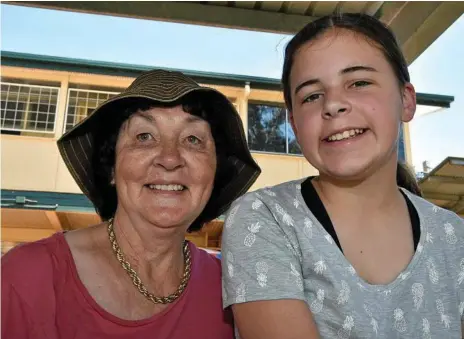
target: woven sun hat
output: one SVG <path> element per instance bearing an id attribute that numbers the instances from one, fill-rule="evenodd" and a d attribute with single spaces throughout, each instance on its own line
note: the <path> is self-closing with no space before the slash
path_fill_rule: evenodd
<path id="1" fill-rule="evenodd" d="M 170 103 L 178 101 L 187 94 L 194 95 L 195 92 L 202 93 L 200 97 L 212 112 L 208 112 L 208 117 L 212 116 L 220 126 L 225 145 L 227 166 L 232 169 L 235 174 L 220 182 L 221 187 L 215 187 L 210 200 L 214 204 L 208 204 L 198 218 L 202 220 L 207 219 L 211 220 L 223 214 L 229 207 L 232 202 L 246 192 L 256 180 L 262 171 L 252 157 L 248 148 L 241 119 L 233 105 L 223 94 L 212 88 L 201 86 L 192 79 L 180 72 L 156 69 L 145 73 L 136 78 L 126 90 L 103 103 L 98 107 L 86 118 L 62 136 L 57 142 L 59 150 L 64 161 L 72 176 L 82 191 L 95 206 L 102 199 L 101 193 L 96 187 L 93 175 L 92 160 L 95 136 L 113 119 L 124 110 L 125 102 L 139 98 L 144 100 L 149 99 L 157 103 Z"/>

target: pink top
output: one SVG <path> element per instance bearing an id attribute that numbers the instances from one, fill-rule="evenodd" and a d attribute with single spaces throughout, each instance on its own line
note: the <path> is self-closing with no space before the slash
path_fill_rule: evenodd
<path id="1" fill-rule="evenodd" d="M 207 339 L 233 339 L 233 324 L 231 312 L 222 310 L 220 261 L 209 254 L 190 243 L 192 258 L 192 272 L 188 286 L 178 301 L 162 312 L 147 319 L 135 321 L 123 320 L 107 312 L 95 302 L 79 278 L 69 247 L 62 233 L 57 233 L 49 238 L 32 243 L 25 244 L 13 249 L 3 256 L 1 264 L 2 270 L 2 299 L 1 303 L 2 323 L 2 338 L 19 339 L 31 338 L 38 339 L 86 339 L 90 338 L 173 339 L 198 338 Z"/>

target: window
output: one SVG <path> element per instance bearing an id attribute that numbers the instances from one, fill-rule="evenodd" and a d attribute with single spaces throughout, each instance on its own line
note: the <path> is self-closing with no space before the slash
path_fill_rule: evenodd
<path id="1" fill-rule="evenodd" d="M 275 104 L 261 103 L 249 103 L 248 108 L 248 145 L 252 151 L 259 151 L 280 153 L 289 154 L 301 154 L 301 152 L 290 124 L 288 120 L 287 110 L 283 106 L 279 106 Z"/>
<path id="2" fill-rule="evenodd" d="M 67 106 L 66 117 L 65 132 L 69 131 L 70 129 L 84 119 L 96 108 L 105 101 L 119 93 L 117 92 L 112 92 L 91 90 L 75 89 L 69 89 L 68 94 L 68 101 Z"/>
<path id="3" fill-rule="evenodd" d="M 22 132 L 53 134 L 55 129 L 55 121 L 57 113 L 57 107 L 59 92 L 59 87 L 42 86 L 7 82 L 1 82 L 1 108 L 0 127 L 3 132 L 7 131 L 13 134 L 22 134 Z"/>

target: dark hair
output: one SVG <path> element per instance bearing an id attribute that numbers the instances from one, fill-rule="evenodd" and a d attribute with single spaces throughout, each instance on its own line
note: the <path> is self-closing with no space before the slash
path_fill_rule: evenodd
<path id="1" fill-rule="evenodd" d="M 219 121 L 215 117 L 219 115 L 214 113 L 214 99 L 203 97 L 209 94 L 195 92 L 184 96 L 180 100 L 170 103 L 164 103 L 142 98 L 130 98 L 117 101 L 117 112 L 112 112 L 114 118 L 105 120 L 105 124 L 97 124 L 99 129 L 93 142 L 94 151 L 92 157 L 92 172 L 96 188 L 100 193 L 99 200 L 94 202 L 96 211 L 103 220 L 108 220 L 114 217 L 118 203 L 116 187 L 111 184 L 115 162 L 115 148 L 121 126 L 133 113 L 146 111 L 154 107 L 172 107 L 181 105 L 184 111 L 193 115 L 200 117 L 208 122 L 215 142 L 217 166 L 211 198 L 223 186 L 222 182 L 227 182 L 229 177 L 234 175 L 234 168 L 227 163 L 227 149 Z M 188 232 L 199 231 L 204 223 L 208 222 L 218 216 L 214 215 L 216 200 L 210 198 L 201 215 L 189 226 Z"/>
<path id="2" fill-rule="evenodd" d="M 282 82 L 285 102 L 289 110 L 292 111 L 292 98 L 290 84 L 290 76 L 295 54 L 301 46 L 319 37 L 330 28 L 335 28 L 346 29 L 362 35 L 366 37 L 377 45 L 391 66 L 401 87 L 410 81 L 410 77 L 406 61 L 394 35 L 390 29 L 377 19 L 367 14 L 351 13 L 335 14 L 322 17 L 308 24 L 297 33 L 286 46 L 285 53 L 282 77 Z M 398 162 L 397 167 L 397 184 L 402 187 L 415 194 L 421 196 L 421 191 L 414 176 L 409 169 L 405 165 Z"/>
<path id="3" fill-rule="evenodd" d="M 322 17 L 308 24 L 297 33 L 286 46 L 283 66 L 282 81 L 285 102 L 289 110 L 292 110 L 290 82 L 290 76 L 295 54 L 305 43 L 312 41 L 317 38 L 330 28 L 337 28 L 350 30 L 365 36 L 370 40 L 376 43 L 393 69 L 394 72 L 400 85 L 407 83 L 410 79 L 407 63 L 394 35 L 389 28 L 384 25 L 381 21 L 367 14 L 351 13 L 335 14 Z"/>
<path id="4" fill-rule="evenodd" d="M 422 196 L 422 192 L 414 175 L 412 170 L 409 169 L 407 165 L 400 162 L 398 162 L 397 165 L 397 185 L 404 188 L 410 192 L 418 196 Z"/>

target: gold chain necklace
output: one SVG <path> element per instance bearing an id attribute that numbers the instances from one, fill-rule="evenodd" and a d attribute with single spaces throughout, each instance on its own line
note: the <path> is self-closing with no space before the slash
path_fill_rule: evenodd
<path id="1" fill-rule="evenodd" d="M 116 239 L 113 226 L 113 219 L 110 219 L 107 226 L 110 241 L 114 253 L 117 259 L 123 268 L 131 278 L 133 283 L 137 288 L 141 294 L 145 296 L 149 300 L 156 304 L 168 304 L 173 302 L 178 299 L 185 289 L 190 278 L 191 270 L 191 254 L 187 241 L 184 241 L 183 247 L 184 261 L 184 272 L 179 286 L 173 294 L 165 297 L 158 297 L 147 291 L 145 286 L 135 271 L 131 266 L 129 262 L 125 259 Z"/>

